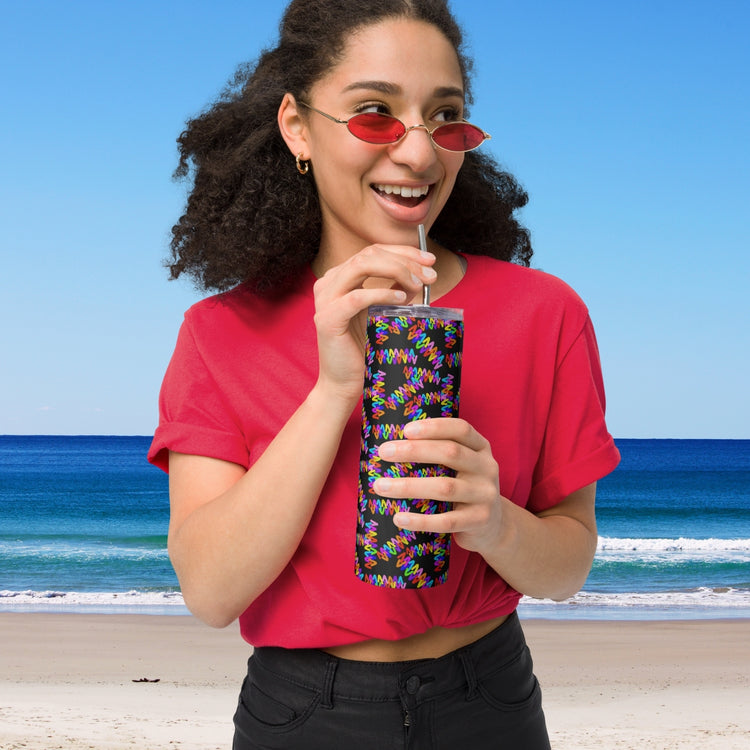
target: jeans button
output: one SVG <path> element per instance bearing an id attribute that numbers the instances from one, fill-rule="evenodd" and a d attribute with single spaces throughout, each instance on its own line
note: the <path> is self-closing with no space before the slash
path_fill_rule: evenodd
<path id="1" fill-rule="evenodd" d="M 419 688 L 421 683 L 419 677 L 415 675 L 411 675 L 406 682 L 406 688 L 407 692 L 411 695 L 415 695 Z"/>

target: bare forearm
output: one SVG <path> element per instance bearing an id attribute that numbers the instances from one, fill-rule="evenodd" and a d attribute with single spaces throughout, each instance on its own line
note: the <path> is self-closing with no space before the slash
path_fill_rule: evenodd
<path id="1" fill-rule="evenodd" d="M 293 555 L 306 529 L 338 449 L 341 434 L 351 411 L 341 400 L 328 398 L 321 390 L 315 388 L 249 471 L 224 463 L 192 456 L 173 456 L 170 469 L 173 516 L 169 539 L 170 555 L 179 579 L 186 602 L 196 616 L 215 626 L 224 626 L 234 620 L 281 572 Z M 190 512 L 175 513 L 175 498 L 199 498 L 222 484 L 227 486 L 215 499 L 201 504 Z"/>
<path id="2" fill-rule="evenodd" d="M 508 583 L 521 593 L 536 598 L 565 599 L 580 590 L 590 570 L 596 548 L 596 528 L 593 515 L 577 513 L 571 516 L 566 512 L 570 507 L 593 508 L 594 484 L 568 497 L 559 507 L 537 516 L 503 498 L 503 531 L 492 551 L 484 554 L 485 559 Z"/>

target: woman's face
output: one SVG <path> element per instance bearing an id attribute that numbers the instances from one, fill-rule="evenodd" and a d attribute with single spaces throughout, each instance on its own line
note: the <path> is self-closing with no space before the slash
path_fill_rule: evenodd
<path id="1" fill-rule="evenodd" d="M 416 245 L 417 227 L 421 222 L 429 229 L 449 197 L 465 155 L 436 148 L 424 128 L 413 129 L 397 144 L 375 145 L 358 140 L 343 126 L 307 109 L 303 114 L 308 157 L 318 190 L 323 218 L 322 248 L 348 254 L 374 243 Z M 430 129 L 444 122 L 462 118 L 464 101 L 463 82 L 457 56 L 450 42 L 432 25 L 415 20 L 392 19 L 364 28 L 351 36 L 336 67 L 311 88 L 309 104 L 343 121 L 361 112 L 383 112 L 399 118 L 407 127 L 422 123 Z"/>

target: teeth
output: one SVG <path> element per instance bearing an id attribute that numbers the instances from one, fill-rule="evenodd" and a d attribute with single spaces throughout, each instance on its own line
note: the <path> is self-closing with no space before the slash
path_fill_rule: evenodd
<path id="1" fill-rule="evenodd" d="M 399 195 L 405 198 L 420 197 L 425 196 L 429 191 L 429 185 L 414 187 L 401 186 L 397 185 L 376 184 L 375 186 L 378 191 L 388 194 L 392 194 Z"/>

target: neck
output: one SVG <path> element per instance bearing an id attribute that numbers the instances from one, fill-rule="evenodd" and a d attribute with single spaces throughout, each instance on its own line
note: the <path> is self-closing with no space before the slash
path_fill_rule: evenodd
<path id="1" fill-rule="evenodd" d="M 313 272 L 317 278 L 321 277 L 330 269 L 343 263 L 363 249 L 366 245 L 362 244 L 349 246 L 342 246 L 342 243 L 333 243 L 327 240 L 325 232 L 324 231 L 320 244 L 318 252 L 311 264 Z"/>

